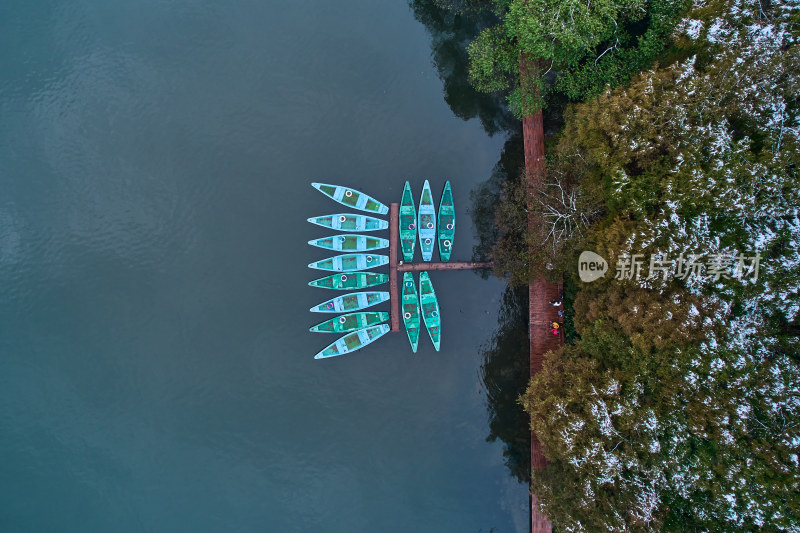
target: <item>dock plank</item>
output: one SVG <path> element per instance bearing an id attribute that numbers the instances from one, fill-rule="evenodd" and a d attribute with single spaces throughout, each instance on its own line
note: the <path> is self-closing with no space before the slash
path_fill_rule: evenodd
<path id="1" fill-rule="evenodd" d="M 493 268 L 493 262 L 434 262 L 412 263 L 401 263 L 397 265 L 397 272 L 408 272 L 431 271 L 435 270 L 439 271 L 450 270 L 487 269 Z"/>
<path id="2" fill-rule="evenodd" d="M 390 273 L 389 271 L 390 295 L 390 332 L 400 332 L 400 327 L 399 298 L 398 294 L 397 277 L 398 268 L 397 259 L 397 249 L 399 245 L 399 228 L 398 224 L 399 216 L 399 203 L 390 203 L 390 210 L 389 224 L 390 234 L 389 259 Z"/>

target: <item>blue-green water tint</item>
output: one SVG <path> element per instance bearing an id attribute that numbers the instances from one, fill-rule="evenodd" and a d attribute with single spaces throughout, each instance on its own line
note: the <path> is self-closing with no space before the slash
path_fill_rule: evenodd
<path id="1" fill-rule="evenodd" d="M 468 191 L 488 177 L 504 141 L 486 136 L 477 121 L 463 122 L 449 111 L 430 57 L 429 36 L 403 2 L 189 2 L 60 1 L 7 3 L 0 7 L 0 275 L 4 289 L 0 304 L 0 531 L 160 531 L 403 532 L 526 531 L 528 488 L 512 479 L 503 465 L 502 444 L 486 442 L 487 416 L 480 375 L 481 346 L 491 338 L 504 285 L 467 272 L 431 273 L 443 312 L 443 351 L 436 354 L 426 337 L 414 357 L 403 334 L 390 334 L 358 354 L 317 362 L 312 356 L 332 339 L 306 332 L 317 318 L 306 310 L 331 294 L 305 285 L 316 275 L 305 266 L 323 256 L 305 242 L 326 233 L 304 219 L 341 210 L 309 185 L 312 180 L 348 184 L 387 203 L 399 200 L 405 178 L 418 190 L 426 177 L 439 195 L 445 179 L 453 180 L 458 220 L 467 221 Z M 459 227 L 452 259 L 469 259 L 474 236 L 467 222 Z"/>

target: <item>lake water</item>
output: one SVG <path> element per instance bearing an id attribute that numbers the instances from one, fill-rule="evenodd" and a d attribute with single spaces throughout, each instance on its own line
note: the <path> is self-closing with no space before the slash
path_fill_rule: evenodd
<path id="1" fill-rule="evenodd" d="M 453 182 L 458 222 L 453 259 L 470 260 L 476 234 L 469 216 L 469 192 L 489 177 L 503 147 L 503 136 L 488 137 L 477 121 L 455 118 L 442 96 L 442 83 L 431 61 L 430 37 L 404 1 L 318 2 L 53 0 L 3 3 L 0 17 L 0 280 L 0 532 L 167 532 L 510 532 L 527 530 L 527 487 L 512 478 L 503 463 L 502 442 L 485 442 L 489 429 L 481 372 L 482 350 L 495 330 L 504 284 L 465 272 L 432 272 L 442 311 L 443 351 L 436 353 L 426 336 L 413 356 L 404 333 L 387 335 L 370 347 L 347 356 L 315 362 L 313 355 L 335 337 L 310 334 L 306 328 L 325 317 L 307 311 L 334 293 L 306 286 L 322 274 L 305 266 L 329 254 L 306 245 L 307 240 L 333 233 L 305 222 L 306 217 L 344 210 L 309 186 L 312 181 L 347 184 L 387 202 L 399 201 L 405 179 L 418 190 L 430 178 L 437 199 L 446 178 Z"/>

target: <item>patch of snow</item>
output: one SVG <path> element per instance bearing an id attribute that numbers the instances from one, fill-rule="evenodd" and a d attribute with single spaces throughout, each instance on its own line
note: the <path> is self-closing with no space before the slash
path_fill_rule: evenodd
<path id="1" fill-rule="evenodd" d="M 703 22 L 699 20 L 689 20 L 686 24 L 684 31 L 690 38 L 695 39 L 699 37 L 700 33 L 703 28 Z"/>

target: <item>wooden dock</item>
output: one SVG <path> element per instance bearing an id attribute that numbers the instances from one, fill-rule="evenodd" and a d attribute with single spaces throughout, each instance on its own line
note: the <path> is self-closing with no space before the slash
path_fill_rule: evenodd
<path id="1" fill-rule="evenodd" d="M 389 249 L 389 278 L 390 306 L 390 332 L 401 332 L 399 304 L 400 300 L 397 279 L 398 273 L 440 270 L 450 270 L 490 269 L 494 266 L 492 262 L 434 262 L 408 263 L 398 262 L 398 246 L 400 246 L 398 221 L 399 215 L 399 203 L 390 203 L 389 220 L 390 240 Z"/>
<path id="2" fill-rule="evenodd" d="M 458 270 L 481 269 L 491 269 L 493 266 L 493 262 L 434 262 L 412 263 L 405 263 L 400 262 L 396 267 L 397 272 L 414 272 L 440 270 Z"/>
<path id="3" fill-rule="evenodd" d="M 530 371 L 532 376 L 541 370 L 543 357 L 546 352 L 557 349 L 563 342 L 563 335 L 553 336 L 549 326 L 551 321 L 558 321 L 557 308 L 551 305 L 552 301 L 559 298 L 562 291 L 562 283 L 549 283 L 540 276 L 529 285 L 529 319 Z M 545 147 L 542 109 L 538 109 L 522 119 L 525 163 L 528 181 L 529 199 L 534 189 L 541 187 L 545 177 Z M 531 492 L 530 499 L 530 533 L 551 533 L 553 529 L 552 523 L 540 510 L 537 495 Z M 541 445 L 533 431 L 531 431 L 531 466 L 533 471 L 541 471 L 547 464 Z M 541 75 L 536 63 L 524 55 L 520 60 L 520 74 L 522 78 L 537 78 Z M 530 209 L 528 216 L 529 231 L 538 222 L 533 215 L 534 210 Z"/>
<path id="4" fill-rule="evenodd" d="M 399 203 L 391 203 L 390 207 L 389 228 L 390 232 L 389 255 L 389 261 L 390 309 L 390 332 L 400 332 L 399 298 L 398 296 L 397 275 L 398 268 L 397 259 L 397 248 L 399 241 L 399 227 L 398 223 L 399 211 Z"/>
<path id="5" fill-rule="evenodd" d="M 559 283 L 549 283 L 542 278 L 538 278 L 529 286 L 529 328 L 530 350 L 530 375 L 534 375 L 542 369 L 544 354 L 549 351 L 558 349 L 563 342 L 563 328 L 560 328 L 561 335 L 553 335 L 550 330 L 552 322 L 563 322 L 563 318 L 558 316 L 558 311 L 563 309 L 563 305 L 558 307 L 553 306 L 551 302 L 560 299 L 563 291 L 563 285 Z M 530 499 L 531 521 L 531 533 L 552 533 L 552 524 L 546 516 L 539 511 L 538 496 L 531 491 Z M 547 460 L 535 433 L 531 430 L 531 469 L 539 472 L 547 466 Z"/>

